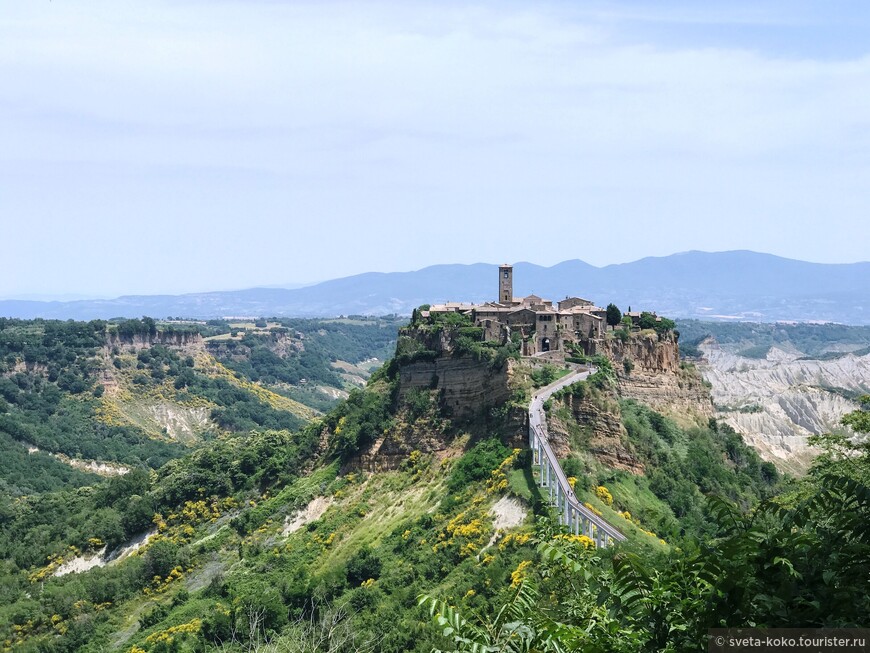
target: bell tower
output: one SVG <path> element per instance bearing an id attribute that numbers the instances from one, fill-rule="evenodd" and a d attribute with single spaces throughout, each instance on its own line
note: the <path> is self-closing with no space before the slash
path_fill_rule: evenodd
<path id="1" fill-rule="evenodd" d="M 513 270 L 511 265 L 505 264 L 499 267 L 499 289 L 498 302 L 503 303 L 510 304 L 513 298 L 512 275 Z"/>

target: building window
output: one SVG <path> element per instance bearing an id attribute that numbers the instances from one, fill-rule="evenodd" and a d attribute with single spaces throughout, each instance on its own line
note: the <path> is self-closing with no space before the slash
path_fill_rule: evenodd
<path id="1" fill-rule="evenodd" d="M 504 277 L 505 279 L 509 278 L 509 273 L 506 269 L 504 272 Z"/>

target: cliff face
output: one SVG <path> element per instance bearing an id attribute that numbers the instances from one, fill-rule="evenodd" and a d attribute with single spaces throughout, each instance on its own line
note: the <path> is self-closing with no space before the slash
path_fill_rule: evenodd
<path id="1" fill-rule="evenodd" d="M 286 358 L 296 355 L 304 350 L 302 339 L 292 337 L 289 333 L 283 332 L 256 333 L 259 342 L 266 345 L 273 353 L 282 358 Z M 212 339 L 206 343 L 207 350 L 216 357 L 243 360 L 250 354 L 250 348 L 238 340 Z"/>
<path id="2" fill-rule="evenodd" d="M 565 410 L 551 409 L 548 418 L 548 427 L 551 444 L 557 456 L 564 458 L 570 454 L 572 434 L 581 440 L 581 446 L 604 465 L 636 474 L 643 474 L 644 468 L 631 450 L 626 432 L 621 420 L 619 405 L 614 396 L 604 392 L 582 396 L 570 395 L 557 401 Z"/>
<path id="3" fill-rule="evenodd" d="M 705 424 L 713 414 L 713 405 L 709 388 L 694 367 L 680 363 L 678 344 L 673 334 L 665 334 L 660 338 L 653 330 L 635 333 L 624 343 L 616 337 L 595 342 L 595 353 L 605 355 L 613 362 L 618 381 L 617 388 L 620 397 L 636 400 L 683 423 L 695 422 Z"/>
<path id="4" fill-rule="evenodd" d="M 508 385 L 509 365 L 499 370 L 494 370 L 486 363 L 479 362 L 468 356 L 458 357 L 438 357 L 432 361 L 412 363 L 401 367 L 399 373 L 400 397 L 405 398 L 410 391 L 417 389 L 429 389 L 438 390 L 441 407 L 452 417 L 459 419 L 468 419 L 488 409 L 505 403 L 511 397 Z"/>
<path id="5" fill-rule="evenodd" d="M 410 460 L 414 451 L 424 454 L 435 454 L 436 459 L 440 460 L 448 456 L 454 447 L 457 452 L 461 450 L 445 433 L 446 424 L 435 408 L 437 397 L 434 391 L 430 393 L 433 408 L 424 415 L 411 418 L 406 410 L 400 410 L 395 419 L 393 428 L 360 452 L 348 467 L 360 469 L 367 472 L 379 472 L 399 468 Z"/>
<path id="6" fill-rule="evenodd" d="M 402 400 L 413 390 L 438 390 L 440 407 L 450 416 L 461 420 L 471 418 L 508 401 L 510 397 L 509 379 L 511 372 L 510 360 L 501 366 L 476 359 L 472 354 L 459 354 L 456 349 L 456 339 L 447 331 L 428 332 L 420 329 L 406 328 L 401 331 L 397 348 L 399 367 L 399 395 Z"/>
<path id="7" fill-rule="evenodd" d="M 182 331 L 158 331 L 155 335 L 143 334 L 137 334 L 130 337 L 123 337 L 115 332 L 108 333 L 106 337 L 106 345 L 110 348 L 115 346 L 136 349 L 147 348 L 156 345 L 162 345 L 177 348 L 201 348 L 203 342 L 202 337 L 199 333 Z"/>

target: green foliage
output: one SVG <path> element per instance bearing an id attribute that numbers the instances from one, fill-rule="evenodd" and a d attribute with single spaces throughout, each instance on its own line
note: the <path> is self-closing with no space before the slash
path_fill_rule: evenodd
<path id="1" fill-rule="evenodd" d="M 654 313 L 648 312 L 642 312 L 637 325 L 642 329 L 654 329 L 659 335 L 673 330 L 676 325 L 674 321 L 668 318 L 663 317 L 659 318 Z"/>
<path id="2" fill-rule="evenodd" d="M 434 404 L 431 391 L 426 389 L 419 388 L 408 391 L 405 396 L 404 402 L 408 410 L 408 417 L 412 420 L 416 420 L 427 414 L 432 408 Z"/>
<path id="3" fill-rule="evenodd" d="M 382 565 L 381 559 L 372 551 L 370 547 L 365 546 L 355 551 L 347 563 L 346 569 L 347 581 L 351 587 L 355 587 L 370 579 L 376 580 L 380 577 Z"/>
<path id="4" fill-rule="evenodd" d="M 563 399 L 568 396 L 574 396 L 580 399 L 591 395 L 612 387 L 615 383 L 616 379 L 614 370 L 611 363 L 608 359 L 598 356 L 588 361 L 597 367 L 596 371 L 584 380 L 576 382 L 556 392 L 552 395 L 553 400 Z"/>
<path id="5" fill-rule="evenodd" d="M 512 452 L 496 438 L 490 438 L 479 442 L 462 456 L 453 466 L 447 481 L 448 491 L 453 492 L 459 492 L 464 490 L 471 484 L 488 478 L 494 469 Z"/>
<path id="6" fill-rule="evenodd" d="M 638 322 L 638 326 L 642 329 L 655 329 L 657 321 L 654 313 L 644 311 L 641 314 Z"/>
<path id="7" fill-rule="evenodd" d="M 482 341 L 484 334 L 484 329 L 480 327 L 471 326 L 469 327 L 460 327 L 458 330 L 458 335 L 461 337 L 466 337 L 478 341 Z"/>
<path id="8" fill-rule="evenodd" d="M 738 355 L 754 359 L 765 359 L 771 347 L 770 345 L 758 345 L 746 348 L 738 352 Z"/>
<path id="9" fill-rule="evenodd" d="M 844 416 L 841 421 L 842 424 L 851 428 L 856 432 L 865 434 L 870 433 L 870 395 L 864 395 L 858 398 L 864 409 L 851 412 Z"/>
<path id="10" fill-rule="evenodd" d="M 94 398 L 72 398 L 60 391 L 58 387 L 38 375 L 17 377 L 18 383 L 13 386 L 8 379 L 0 380 L 0 391 L 10 404 L 8 412 L 0 416 L 0 432 L 22 443 L 28 443 L 47 451 L 65 454 L 69 456 L 117 462 L 135 466 L 142 465 L 156 468 L 184 452 L 185 447 L 177 443 L 150 439 L 140 429 L 130 426 L 109 425 L 94 418 L 97 404 Z"/>
<path id="11" fill-rule="evenodd" d="M 539 388 L 550 384 L 557 380 L 559 377 L 564 375 L 565 370 L 560 370 L 554 366 L 549 364 L 545 364 L 532 370 L 531 375 L 531 379 L 534 387 Z"/>
<path id="12" fill-rule="evenodd" d="M 618 307 L 615 304 L 611 303 L 606 307 L 606 320 L 607 324 L 614 327 L 620 324 L 622 320 L 622 314 Z"/>
<path id="13" fill-rule="evenodd" d="M 379 381 L 361 390 L 353 390 L 345 401 L 329 414 L 325 420 L 331 432 L 330 444 L 334 452 L 344 457 L 348 457 L 375 440 L 388 430 L 392 422 L 392 414 L 397 402 L 397 386 L 395 382 Z"/>
<path id="14" fill-rule="evenodd" d="M 647 475 L 649 490 L 669 507 L 679 521 L 679 525 L 663 516 L 640 515 L 642 522 L 648 523 L 669 540 L 682 535 L 713 535 L 711 519 L 705 512 L 704 495 L 715 494 L 737 502 L 747 509 L 760 499 L 770 498 L 778 487 L 779 476 L 774 467 L 762 463 L 755 450 L 744 443 L 741 436 L 728 426 L 712 422 L 710 427 L 683 430 L 672 421 L 642 405 L 630 400 L 620 403 L 622 419 L 635 452 L 648 469 Z"/>
<path id="15" fill-rule="evenodd" d="M 157 335 L 157 327 L 155 321 L 149 317 L 145 317 L 141 319 L 131 319 L 120 321 L 117 325 L 117 332 L 122 341 L 132 341 L 134 337 L 152 338 Z"/>
<path id="16" fill-rule="evenodd" d="M 712 517 L 718 537 L 695 546 L 656 554 L 634 551 L 624 546 L 598 553 L 557 537 L 546 523 L 538 524 L 540 558 L 524 581 L 531 599 L 518 607 L 509 596 L 484 619 L 474 622 L 449 605 L 423 596 L 420 602 L 430 607 L 440 634 L 453 642 L 452 650 L 488 650 L 481 647 L 498 643 L 500 651 L 514 641 L 520 650 L 586 650 L 619 652 L 704 650 L 708 629 L 747 623 L 759 628 L 806 627 L 857 627 L 864 623 L 870 604 L 865 586 L 870 566 L 870 486 L 828 469 L 811 474 L 802 484 L 802 500 L 787 508 L 779 501 L 766 501 L 749 513 L 714 495 L 706 501 L 704 511 Z M 501 631 L 504 611 L 510 611 L 512 636 L 507 643 L 492 637 Z M 859 456 L 864 466 L 870 462 L 865 451 Z"/>
<path id="17" fill-rule="evenodd" d="M 439 652 L 464 653 L 480 653 L 491 651 L 519 652 L 524 651 L 560 651 L 559 647 L 554 638 L 550 637 L 544 628 L 536 628 L 533 622 L 535 605 L 539 598 L 538 591 L 533 584 L 522 582 L 510 594 L 508 599 L 489 622 L 477 618 L 474 622 L 464 617 L 456 607 L 427 595 L 418 596 L 419 604 L 428 608 L 444 638 L 453 644 L 447 649 L 434 649 Z"/>
<path id="18" fill-rule="evenodd" d="M 4 432 L 0 431 L 0 449 L 4 453 L 0 458 L 0 502 L 12 499 L 2 499 L 4 494 L 10 497 L 53 491 L 66 487 L 91 485 L 99 480 L 98 476 L 75 469 L 43 452 L 29 453 L 25 447 Z"/>
<path id="19" fill-rule="evenodd" d="M 430 317 L 430 323 L 437 327 L 442 329 L 451 327 L 454 328 L 458 327 L 461 328 L 474 327 L 470 314 L 457 312 L 447 312 L 445 313 L 436 313 Z"/>

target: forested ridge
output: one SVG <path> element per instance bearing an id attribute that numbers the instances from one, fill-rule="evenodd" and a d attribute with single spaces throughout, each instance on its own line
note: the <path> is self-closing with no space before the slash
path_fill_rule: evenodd
<path id="1" fill-rule="evenodd" d="M 216 323 L 195 327 L 204 338 L 223 337 L 195 352 L 159 345 L 114 351 L 96 337 L 101 325 L 68 323 L 74 391 L 57 383 L 66 369 L 22 364 L 22 349 L 3 354 L 5 399 L 1 416 L 41 437 L 38 427 L 56 414 L 79 421 L 83 443 L 94 442 L 96 458 L 109 459 L 112 441 L 134 470 L 119 478 L 55 478 L 54 486 L 17 491 L 7 480 L 0 502 L 0 644 L 13 651 L 388 651 L 471 650 L 475 643 L 497 650 L 688 651 L 703 649 L 708 626 L 862 625 L 870 610 L 864 590 L 868 576 L 868 450 L 839 437 L 819 438 L 825 452 L 805 479 L 783 478 L 732 430 L 713 421 L 687 428 L 634 401 L 620 401 L 619 412 L 630 449 L 644 468 L 642 476 L 604 466 L 577 440 L 564 464 L 579 499 L 624 530 L 628 543 L 597 551 L 588 539 L 559 531 L 531 475 L 528 451 L 507 448 L 502 438 L 510 429 L 510 410 L 488 412 L 461 424 L 440 409 L 437 393 L 421 390 L 401 397 L 396 361 L 379 368 L 365 386 L 308 422 L 286 409 L 292 370 L 281 361 L 305 351 L 331 355 L 305 341 L 306 325 L 269 323 L 239 327 Z M 140 426 L 103 423 L 100 368 L 134 396 L 208 412 L 210 426 L 196 442 L 182 442 Z M 412 450 L 396 469 L 361 471 L 354 462 L 359 452 L 386 433 L 407 433 L 411 427 L 445 440 L 453 453 L 446 458 Z M 372 357 L 381 337 L 366 331 L 356 338 L 342 330 L 332 355 L 351 364 Z M 120 560 L 82 573 L 54 575 L 75 560 L 106 559 L 143 533 L 150 536 L 145 546 Z M 612 375 L 605 369 L 565 392 L 612 403 Z M 104 428 L 128 429 L 143 446 L 170 446 L 170 460 L 160 461 L 99 430 Z M 6 323 L 19 338 L 41 338 L 41 346 L 60 347 L 33 323 Z M 522 409 L 541 372 L 519 377 L 512 402 Z M 505 500 L 523 508 L 518 519 L 500 531 L 494 521 Z M 866 411 L 843 418 L 857 431 L 870 432 Z M 307 332 L 327 338 L 331 327 L 311 324 Z M 56 392 L 61 397 L 51 410 L 41 404 Z M 343 325 L 365 330 L 384 326 Z"/>
<path id="2" fill-rule="evenodd" d="M 317 391 L 318 386 L 344 391 L 346 384 L 333 367 L 334 361 L 358 362 L 384 354 L 395 340 L 395 325 L 388 320 L 327 321 L 319 320 L 282 320 L 269 329 L 217 320 L 206 323 L 158 322 L 150 318 L 114 321 L 68 322 L 0 319 L 0 442 L 9 453 L 0 460 L 0 490 L 12 496 L 93 483 L 97 476 L 71 467 L 48 454 L 61 454 L 75 460 L 89 460 L 155 469 L 187 452 L 201 440 L 263 428 L 296 430 L 306 419 L 287 410 L 280 397 L 295 397 L 303 404 L 323 411 L 335 403 L 335 395 Z M 200 365 L 194 359 L 206 356 L 211 337 L 228 337 L 220 351 Z M 267 345 L 288 334 L 297 347 L 276 354 Z M 171 346 L 181 336 L 206 338 L 199 347 Z M 172 422 L 195 417 L 198 423 L 171 431 Z M 308 386 L 293 385 L 304 379 Z"/>
<path id="3" fill-rule="evenodd" d="M 734 349 L 736 353 L 752 358 L 764 358 L 772 346 L 793 348 L 811 358 L 830 359 L 841 357 L 850 352 L 860 356 L 870 353 L 870 326 L 861 326 L 832 323 L 821 324 L 807 323 L 710 322 L 682 319 L 676 324 L 681 334 L 680 345 L 682 355 L 699 356 L 700 352 L 696 347 L 707 338 L 712 337 L 721 345 Z"/>

